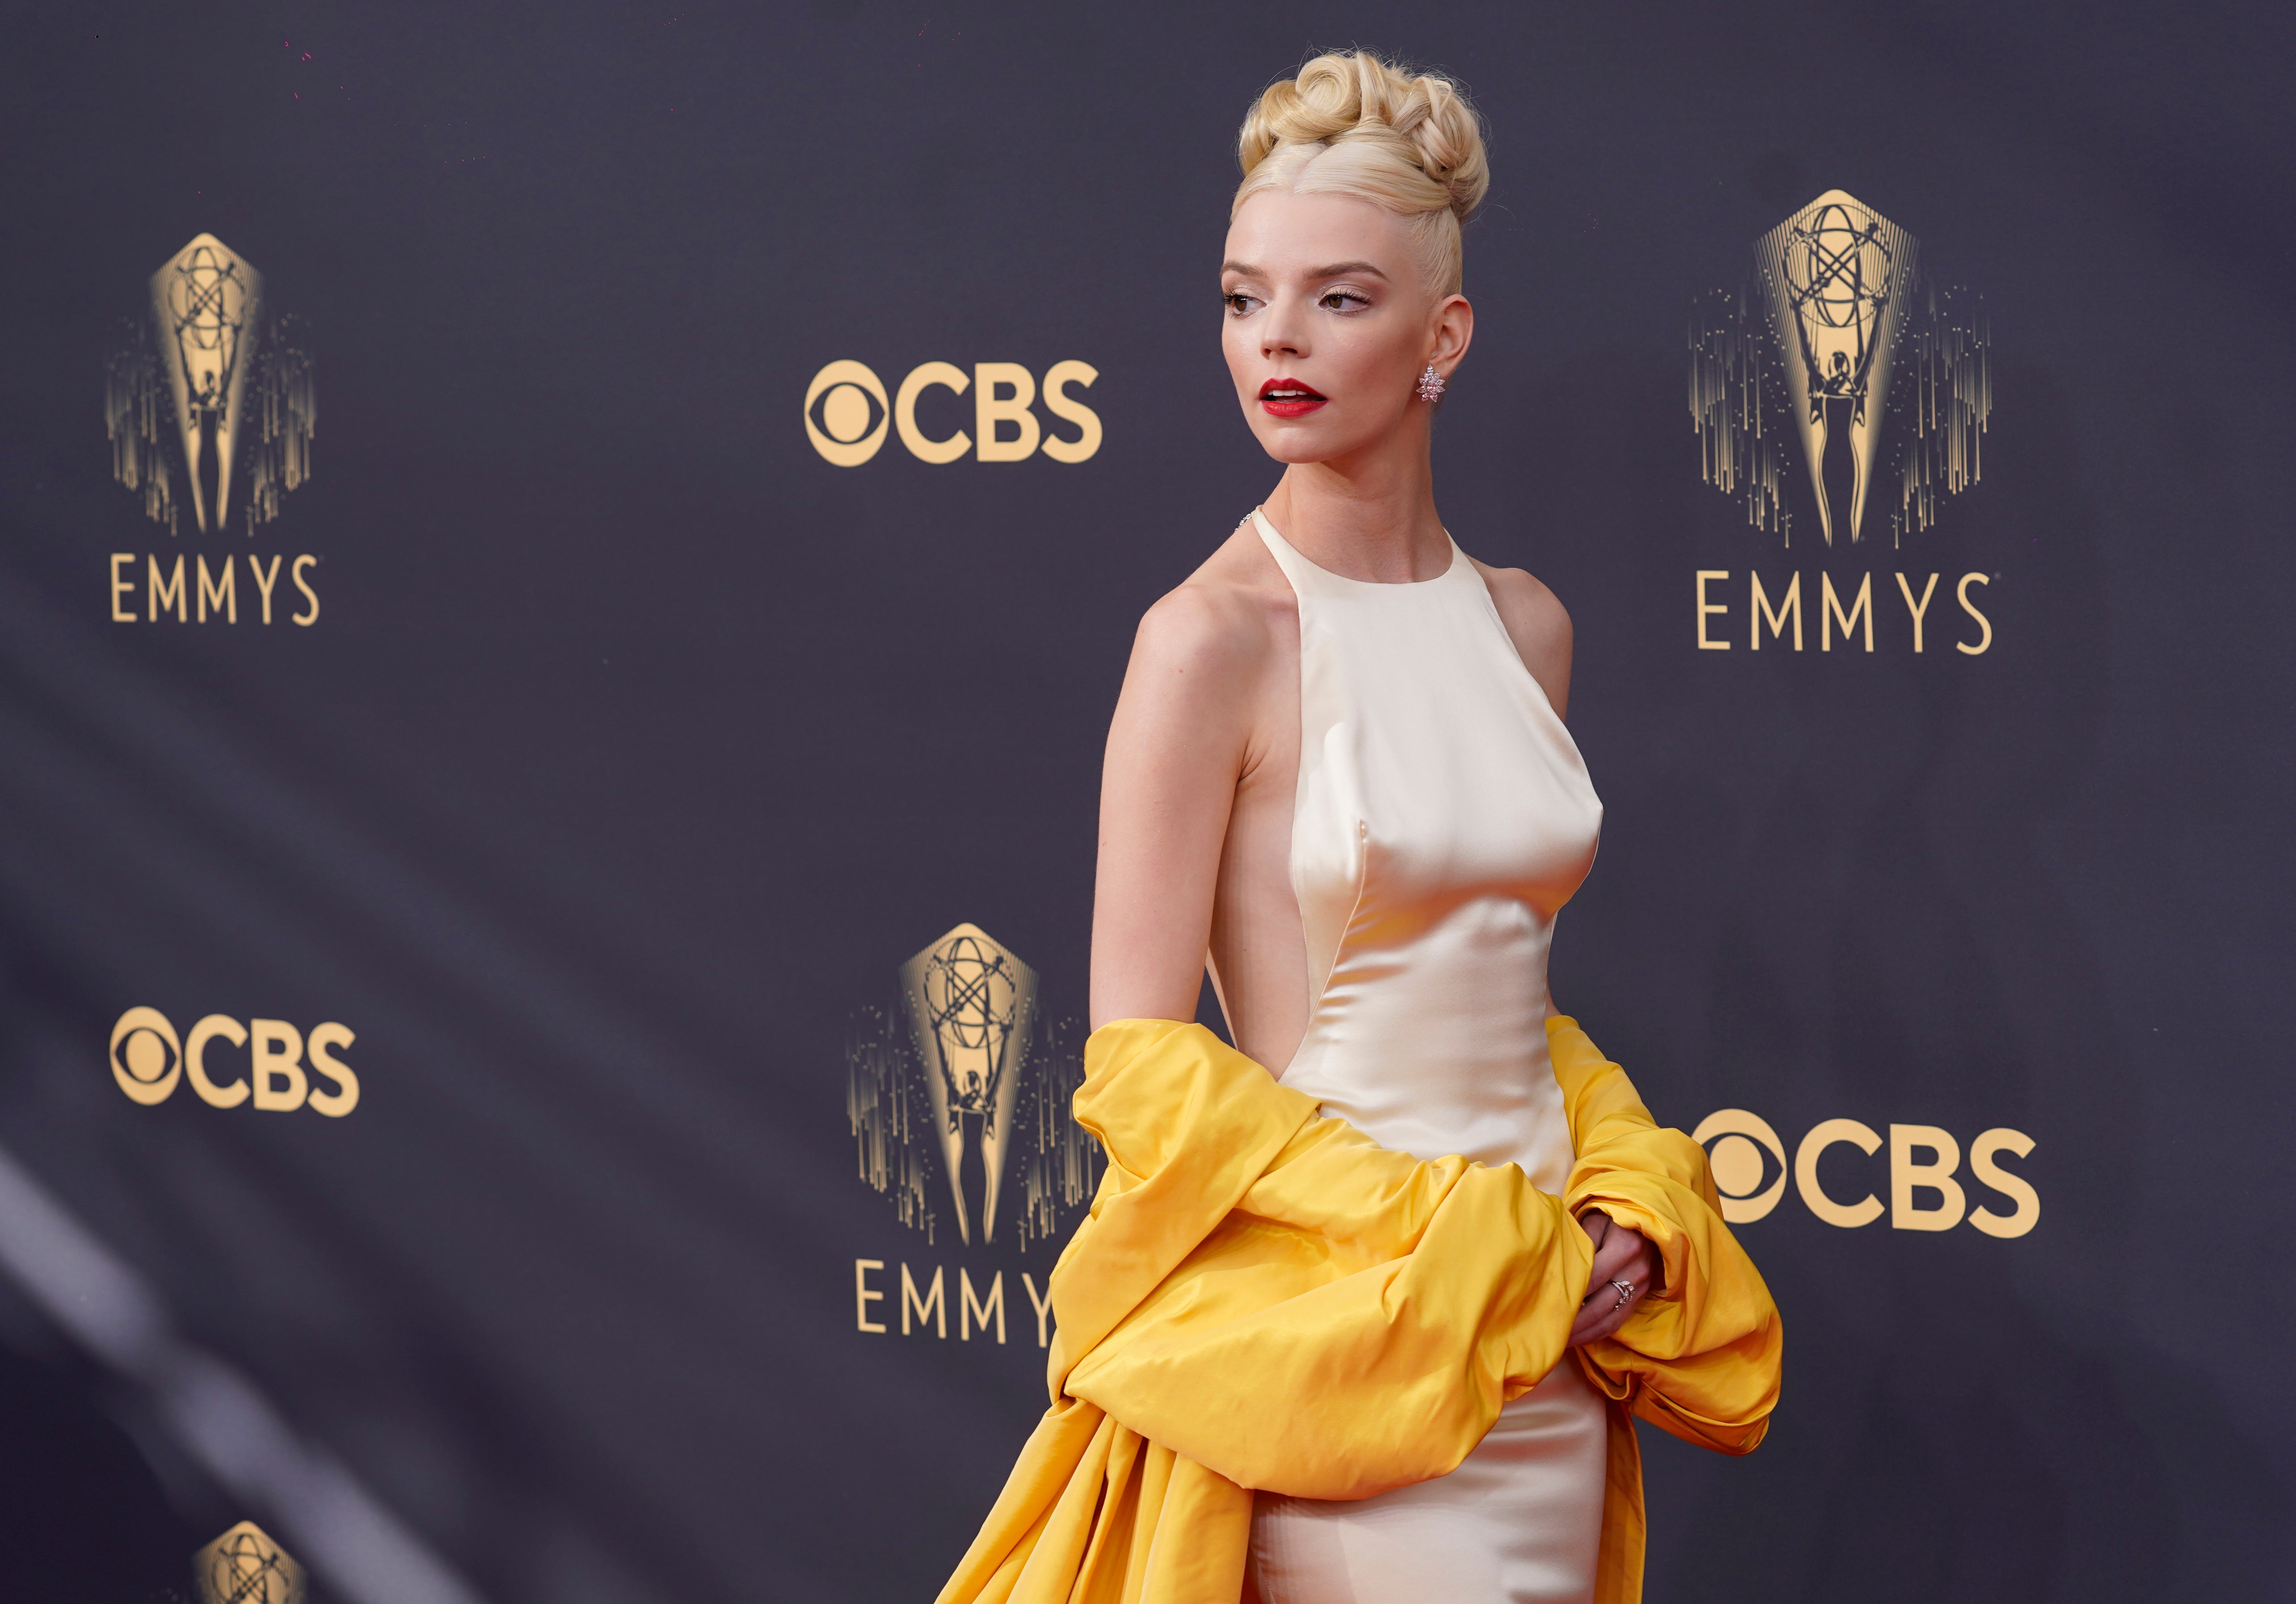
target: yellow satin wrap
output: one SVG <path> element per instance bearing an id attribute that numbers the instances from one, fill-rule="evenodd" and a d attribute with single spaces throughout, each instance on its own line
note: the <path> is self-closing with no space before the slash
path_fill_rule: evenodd
<path id="1" fill-rule="evenodd" d="M 1324 1499 L 1354 1499 L 1449 1472 L 1482 1439 L 1502 1408 L 1570 1355 L 1613 1402 L 1596 1604 L 1631 1604 L 1641 1596 L 1644 1518 L 1632 1414 L 1718 1451 L 1742 1454 L 1759 1444 L 1777 1395 L 1782 1346 L 1780 1319 L 1760 1277 L 1722 1222 L 1702 1150 L 1681 1133 L 1657 1127 L 1626 1076 L 1566 1017 L 1546 1030 L 1578 1157 L 1564 1198 L 1538 1192 L 1515 1166 L 1489 1168 L 1454 1157 L 1427 1162 L 1382 1149 L 1199 1026 L 1157 1020 L 1117 1021 L 1091 1035 L 1075 1116 L 1105 1144 L 1109 1164 L 1099 1194 L 1053 1273 L 1052 1403 L 939 1604 L 1229 1604 L 1244 1598 L 1253 1488 Z M 1575 1350 L 1566 1346 L 1594 1256 L 1575 1216 L 1593 1207 L 1645 1234 L 1664 1259 L 1665 1279 L 1611 1338 Z"/>

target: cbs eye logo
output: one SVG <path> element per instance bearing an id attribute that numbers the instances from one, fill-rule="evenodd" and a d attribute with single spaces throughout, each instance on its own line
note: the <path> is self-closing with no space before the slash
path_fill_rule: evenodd
<path id="1" fill-rule="evenodd" d="M 1786 1180 L 1785 1151 L 1775 1130 L 1760 1117 L 1741 1109 L 1723 1109 L 1709 1116 L 1693 1133 L 1693 1140 L 1707 1149 L 1710 1173 L 1720 1199 L 1724 1221 L 1733 1224 L 1756 1222 L 1769 1214 L 1782 1197 Z M 1765 1187 L 1765 1176 L 1775 1171 L 1775 1175 Z"/>
<path id="2" fill-rule="evenodd" d="M 1968 1153 L 1973 1181 L 2013 1205 L 2006 1214 L 1984 1206 L 1974 1207 L 1958 1175 L 1963 1154 L 1959 1142 L 1942 1127 L 1895 1123 L 1888 1125 L 1886 1174 L 1889 1205 L 1870 1191 L 1857 1201 L 1846 1201 L 1828 1191 L 1820 1170 L 1831 1150 L 1849 1146 L 1871 1158 L 1884 1147 L 1884 1137 L 1860 1121 L 1842 1117 L 1821 1121 L 1804 1135 L 1790 1165 L 1785 1147 L 1770 1124 L 1747 1109 L 1726 1109 L 1709 1115 L 1693 1133 L 1693 1140 L 1706 1149 L 1723 1219 L 1733 1225 L 1757 1222 L 1770 1214 L 1784 1195 L 1790 1176 L 1808 1211 L 1828 1224 L 1847 1229 L 1863 1227 L 1888 1213 L 1892 1229 L 1942 1232 L 1964 1222 L 1988 1236 L 2008 1240 L 2030 1232 L 2039 1218 L 2040 1200 L 2033 1183 L 1999 1163 L 2002 1152 L 2025 1158 L 2037 1145 L 2028 1134 L 2004 1126 L 1986 1130 L 1971 1143 Z"/>
<path id="3" fill-rule="evenodd" d="M 803 417 L 807 437 L 821 457 L 840 467 L 857 467 L 876 456 L 892 430 L 912 455 L 927 463 L 947 464 L 971 454 L 980 462 L 1021 462 L 1040 452 L 1059 463 L 1079 464 L 1092 457 L 1101 446 L 1103 430 L 1098 415 L 1070 391 L 1091 387 L 1099 372 L 1083 361 L 1059 361 L 1046 371 L 1041 389 L 1026 366 L 1011 363 L 976 363 L 971 373 L 947 362 L 926 362 L 909 372 L 891 397 L 873 370 L 857 361 L 839 359 L 816 372 L 806 391 Z M 938 438 L 929 436 L 916 416 L 920 400 L 931 389 L 973 395 L 972 433 L 959 427 Z M 1071 440 L 1047 426 L 1031 408 L 1040 400 L 1046 412 L 1078 431 Z"/>
<path id="4" fill-rule="evenodd" d="M 123 1013 L 111 1030 L 110 1067 L 121 1091 L 135 1103 L 150 1107 L 165 1101 L 185 1078 L 201 1101 L 218 1109 L 230 1109 L 250 1101 L 258 1110 L 288 1112 L 305 1107 L 333 1118 L 348 1115 L 358 1104 L 361 1086 L 354 1069 L 333 1054 L 354 1044 L 356 1033 L 338 1022 L 323 1022 L 306 1034 L 284 1020 L 255 1019 L 245 1024 L 218 1013 L 205 1016 L 180 1040 L 171 1021 L 156 1009 L 138 1005 Z M 243 1075 L 209 1061 L 209 1048 L 218 1040 L 248 1052 Z M 329 1084 L 314 1085 L 314 1074 Z"/>

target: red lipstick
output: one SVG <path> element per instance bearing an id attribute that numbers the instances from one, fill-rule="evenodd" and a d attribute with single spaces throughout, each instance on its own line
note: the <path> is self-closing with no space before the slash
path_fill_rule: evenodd
<path id="1" fill-rule="evenodd" d="M 1288 419 L 1305 417 L 1325 405 L 1328 398 L 1302 382 L 1290 378 L 1273 378 L 1265 381 L 1259 390 L 1259 401 L 1264 412 L 1274 417 Z"/>

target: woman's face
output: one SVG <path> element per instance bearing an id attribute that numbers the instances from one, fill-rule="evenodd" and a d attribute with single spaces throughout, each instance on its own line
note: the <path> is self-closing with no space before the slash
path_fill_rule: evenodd
<path id="1" fill-rule="evenodd" d="M 1406 219 L 1372 203 L 1346 197 L 1267 191 L 1250 197 L 1231 223 L 1221 280 L 1226 307 L 1222 345 L 1250 429 L 1271 456 L 1286 463 L 1322 462 L 1353 454 L 1394 432 L 1419 402 L 1414 385 L 1431 360 L 1446 374 L 1464 348 L 1468 314 L 1463 298 L 1433 298 L 1420 282 Z"/>

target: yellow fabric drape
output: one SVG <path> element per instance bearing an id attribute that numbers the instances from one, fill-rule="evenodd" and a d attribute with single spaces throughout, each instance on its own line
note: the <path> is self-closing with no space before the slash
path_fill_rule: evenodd
<path id="1" fill-rule="evenodd" d="M 1627 1078 L 1567 1017 L 1546 1027 L 1578 1158 L 1563 1198 L 1538 1192 L 1518 1168 L 1390 1153 L 1196 1025 L 1139 1019 L 1106 1025 L 1089 1039 L 1075 1116 L 1108 1150 L 1101 1191 L 1052 1274 L 1051 1404 L 939 1604 L 1229 1604 L 1244 1597 L 1252 1490 L 1348 1500 L 1447 1473 L 1482 1439 L 1501 1408 L 1569 1356 L 1613 1402 L 1596 1604 L 1632 1604 L 1640 1598 L 1644 1531 L 1640 1469 L 1630 1413 L 1704 1446 L 1741 1454 L 1759 1444 L 1777 1395 L 1783 1332 L 1767 1288 L 1722 1221 L 1702 1151 L 1680 1132 L 1658 1128 Z M 1665 1281 L 1609 1339 L 1574 1350 L 1565 1345 L 1593 1261 L 1576 1215 L 1593 1207 L 1644 1232 L 1664 1259 Z"/>

